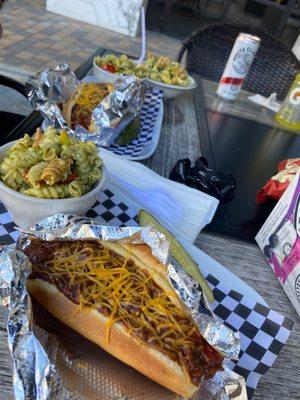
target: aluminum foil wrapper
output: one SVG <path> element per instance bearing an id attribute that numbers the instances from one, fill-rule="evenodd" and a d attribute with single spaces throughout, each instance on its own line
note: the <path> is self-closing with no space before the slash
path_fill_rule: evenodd
<path id="1" fill-rule="evenodd" d="M 49 241 L 54 240 L 83 240 L 100 239 L 104 241 L 120 241 L 128 243 L 139 244 L 146 243 L 151 249 L 152 253 L 161 263 L 166 264 L 169 252 L 169 243 L 163 234 L 157 231 L 154 227 L 150 226 L 142 228 L 140 227 L 120 227 L 97 225 L 93 224 L 93 219 L 86 217 L 80 217 L 73 215 L 60 213 L 53 216 L 46 218 L 28 230 L 22 230 L 23 234 L 18 241 L 18 249 L 25 248 L 29 243 L 32 236 L 40 239 Z"/>
<path id="2" fill-rule="evenodd" d="M 142 89 L 141 81 L 133 75 L 128 75 L 116 81 L 115 86 L 115 91 L 108 96 L 95 108 L 92 116 L 95 126 L 95 134 L 98 135 L 97 140 L 97 145 L 104 147 L 109 147 L 120 135 L 125 128 L 140 112 L 142 105 L 144 96 L 144 92 Z"/>
<path id="3" fill-rule="evenodd" d="M 8 246 L 1 251 L 0 256 L 0 297 L 1 305 L 5 307 L 8 311 L 7 333 L 8 335 L 8 345 L 11 355 L 13 370 L 13 384 L 15 399 L 19 400 L 32 399 L 43 400 L 47 399 L 50 393 L 49 386 L 50 381 L 53 375 L 53 368 L 44 349 L 33 333 L 32 328 L 32 314 L 31 301 L 27 291 L 25 283 L 30 271 L 28 258 L 20 251 L 16 251 L 14 247 Z"/>
<path id="4" fill-rule="evenodd" d="M 207 302 L 199 284 L 193 279 L 175 259 L 170 257 L 170 262 L 168 265 L 167 270 L 169 279 L 175 291 L 187 307 L 193 319 L 199 328 L 202 335 L 210 345 L 216 349 L 225 357 L 231 359 L 237 359 L 240 351 L 240 338 L 238 333 L 234 332 L 219 321 L 214 315 L 209 306 L 209 303 Z"/>
<path id="5" fill-rule="evenodd" d="M 69 127 L 62 114 L 59 105 L 67 101 L 80 83 L 67 63 L 63 63 L 52 69 L 46 69 L 41 71 L 35 75 L 30 77 L 26 85 L 26 90 L 28 98 L 34 109 L 40 111 L 50 124 L 54 126 L 58 129 L 64 129 L 72 136 L 74 136 L 83 141 L 93 141 L 97 146 L 107 147 L 115 141 L 126 127 L 139 113 L 143 103 L 146 86 L 136 77 L 132 75 L 125 76 L 119 79 L 115 84 L 115 90 L 100 103 L 95 109 L 92 116 L 94 123 L 94 132 L 89 131 L 83 127 L 78 125 L 74 130 Z"/>
<path id="6" fill-rule="evenodd" d="M 202 383 L 199 395 L 200 399 L 210 400 L 246 400 L 248 399 L 245 382 L 244 378 L 230 370 L 225 366 L 223 371 L 218 371 L 212 379 L 206 380 Z"/>
<path id="7" fill-rule="evenodd" d="M 41 71 L 34 76 L 30 76 L 25 86 L 27 95 L 30 102 L 34 109 L 41 112 L 42 115 L 47 119 L 49 123 L 57 128 L 61 128 L 73 134 L 73 132 L 69 127 L 61 113 L 61 111 L 58 104 L 66 102 L 70 98 L 71 94 L 75 91 L 79 83 L 74 73 L 67 63 L 62 63 L 53 69 L 46 69 Z"/>
<path id="8" fill-rule="evenodd" d="M 23 232 L 17 243 L 16 250 L 11 247 L 6 247 L 1 254 L 0 265 L 0 286 L 1 302 L 10 310 L 10 325 L 7 329 L 13 334 L 9 337 L 14 367 L 14 389 L 18 400 L 27 398 L 38 399 L 45 399 L 86 398 L 79 396 L 75 397 L 65 394 L 60 397 L 51 396 L 51 393 L 62 393 L 63 389 L 67 394 L 70 387 L 64 388 L 41 345 L 35 337 L 30 329 L 31 310 L 29 297 L 26 291 L 25 282 L 30 270 L 28 258 L 22 252 L 34 237 L 46 240 L 86 240 L 97 239 L 113 241 L 118 240 L 133 243 L 145 243 L 150 246 L 153 254 L 166 266 L 170 282 L 184 303 L 201 332 L 208 342 L 224 355 L 229 358 L 236 358 L 239 352 L 238 336 L 218 322 L 214 317 L 203 295 L 200 287 L 185 272 L 181 266 L 169 257 L 169 244 L 164 235 L 156 231 L 155 227 L 116 227 L 96 225 L 92 219 L 64 214 L 58 214 L 47 218 L 28 230 Z M 246 399 L 246 397 L 229 397 L 230 390 L 236 392 L 234 388 L 240 387 L 241 377 L 226 370 L 226 365 L 224 371 L 219 372 L 213 379 L 205 380 L 203 385 L 204 395 L 198 393 L 194 399 L 204 399 L 209 400 Z M 97 370 L 98 377 L 105 368 L 104 364 L 95 366 L 87 359 L 88 368 L 86 376 L 90 377 Z M 170 391 L 168 396 L 157 395 L 140 397 L 129 397 L 127 398 L 155 399 L 159 398 L 174 399 Z M 77 368 L 78 376 L 83 373 L 75 359 L 72 369 Z M 125 393 L 115 395 L 106 398 L 122 399 Z M 25 389 L 29 395 L 24 397 Z M 83 356 L 87 354 L 84 347 Z M 104 376 L 107 382 L 107 371 Z M 76 342 L 76 351 L 79 343 Z M 96 396 L 90 398 L 100 398 Z M 94 355 L 94 349 L 91 354 Z"/>

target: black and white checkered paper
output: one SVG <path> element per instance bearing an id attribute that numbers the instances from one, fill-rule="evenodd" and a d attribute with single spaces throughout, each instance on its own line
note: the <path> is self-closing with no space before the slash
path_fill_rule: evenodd
<path id="1" fill-rule="evenodd" d="M 209 274 L 206 278 L 212 288 L 215 300 L 212 306 L 214 312 L 223 323 L 235 331 L 239 331 L 241 339 L 241 349 L 238 361 L 230 361 L 229 368 L 245 378 L 246 382 L 249 399 L 251 398 L 258 384 L 260 377 L 272 366 L 289 336 L 293 326 L 293 321 L 270 309 L 260 304 L 225 286 L 217 279 Z"/>
<path id="2" fill-rule="evenodd" d="M 241 342 L 241 349 L 239 361 L 230 361 L 229 366 L 232 370 L 244 377 L 246 381 L 249 399 L 252 397 L 260 378 L 272 366 L 289 336 L 294 323 L 289 319 L 270 309 L 244 296 L 231 288 L 226 287 L 211 274 L 206 277 L 212 289 L 216 300 L 212 305 L 213 311 L 219 319 L 232 329 L 240 332 Z M 99 200 L 87 214 L 90 217 L 103 219 L 107 224 L 118 226 L 136 226 L 138 209 L 133 201 L 121 194 L 114 186 L 107 182 Z M 0 244 L 13 244 L 20 233 L 14 229 L 14 225 L 2 203 L 0 203 Z"/>
<path id="3" fill-rule="evenodd" d="M 159 113 L 162 102 L 162 98 L 163 92 L 159 90 L 154 90 L 146 94 L 141 112 L 140 113 L 140 131 L 138 137 L 133 140 L 132 142 L 127 145 L 121 145 L 113 144 L 108 148 L 115 154 L 129 157 L 133 159 L 141 155 L 144 151 L 145 147 L 149 142 L 153 140 L 154 134 L 158 134 L 155 131 L 155 126 Z"/>

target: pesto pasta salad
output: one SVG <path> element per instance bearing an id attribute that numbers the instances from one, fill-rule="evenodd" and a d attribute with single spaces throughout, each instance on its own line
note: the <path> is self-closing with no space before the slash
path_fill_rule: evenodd
<path id="1" fill-rule="evenodd" d="M 111 73 L 124 74 L 133 74 L 140 78 L 148 78 L 155 81 L 171 85 L 174 85 L 186 87 L 190 85 L 190 79 L 187 70 L 179 63 L 170 59 L 169 57 L 163 56 L 157 56 L 151 53 L 149 53 L 146 60 L 137 65 L 125 55 L 121 55 L 120 57 L 110 54 L 103 57 L 97 56 L 94 59 L 97 66 Z"/>
<path id="2" fill-rule="evenodd" d="M 50 126 L 43 132 L 39 127 L 32 137 L 27 134 L 21 139 L 15 142 L 8 151 L 0 166 L 0 177 L 4 184 L 17 191 L 30 196 L 49 199 L 57 199 L 73 197 L 78 197 L 90 191 L 95 183 L 101 178 L 102 162 L 98 155 L 98 150 L 96 146 L 93 142 L 83 142 L 71 137 L 63 130 L 59 133 L 55 128 Z"/>

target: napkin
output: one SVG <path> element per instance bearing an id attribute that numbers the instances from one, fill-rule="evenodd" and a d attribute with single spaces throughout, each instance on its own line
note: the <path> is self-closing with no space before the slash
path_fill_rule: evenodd
<path id="1" fill-rule="evenodd" d="M 248 96 L 248 99 L 255 103 L 267 108 L 275 112 L 278 112 L 280 108 L 281 104 L 277 101 L 276 97 L 276 93 L 273 93 L 267 98 L 259 94 Z"/>
<path id="2" fill-rule="evenodd" d="M 127 160 L 101 148 L 100 155 L 104 162 L 105 167 L 107 171 L 107 178 L 110 184 L 116 185 L 131 197 L 135 201 L 140 204 L 139 199 L 134 197 L 128 188 L 122 186 L 122 180 L 127 182 L 139 189 L 147 189 L 160 188 L 165 190 L 171 194 L 176 200 L 182 210 L 182 217 L 179 224 L 166 224 L 159 212 L 154 212 L 154 216 L 170 230 L 175 236 L 181 236 L 191 242 L 195 240 L 200 231 L 212 220 L 219 202 L 217 199 L 202 192 L 162 177 L 140 163 Z M 114 175 L 121 180 L 114 179 Z"/>

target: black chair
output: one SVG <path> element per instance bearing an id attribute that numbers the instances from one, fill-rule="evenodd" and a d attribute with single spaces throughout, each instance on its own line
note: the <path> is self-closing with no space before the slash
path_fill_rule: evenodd
<path id="1" fill-rule="evenodd" d="M 179 63 L 187 51 L 186 63 L 186 67 L 189 72 L 198 74 L 203 78 L 218 82 L 221 77 L 234 43 L 239 33 L 242 32 L 257 35 L 261 40 L 260 46 L 243 85 L 243 89 L 253 93 L 258 93 L 267 97 L 275 91 L 279 99 L 284 99 L 290 86 L 295 78 L 295 74 L 300 71 L 300 64 L 294 54 L 271 34 L 259 28 L 236 23 L 217 23 L 219 24 L 210 25 L 196 31 L 184 41 L 178 56 Z"/>
<path id="2" fill-rule="evenodd" d="M 6 142 L 6 138 L 9 133 L 15 128 L 24 120 L 25 116 L 9 112 L 4 111 L 0 111 L 0 122 L 1 120 L 0 129 L 0 145 L 2 145 Z M 15 90 L 21 94 L 26 98 L 27 98 L 24 86 L 20 83 L 10 78 L 0 75 L 0 85 L 8 87 Z"/>

